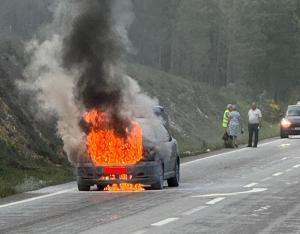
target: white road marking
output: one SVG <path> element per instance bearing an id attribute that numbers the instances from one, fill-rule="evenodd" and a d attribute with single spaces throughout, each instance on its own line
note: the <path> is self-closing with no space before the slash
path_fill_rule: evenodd
<path id="1" fill-rule="evenodd" d="M 208 157 L 202 158 L 195 160 L 183 163 L 181 163 L 181 167 L 184 167 L 191 164 L 197 163 L 204 160 L 207 160 L 215 158 L 226 155 L 229 155 L 235 153 L 246 151 L 250 151 L 252 149 L 248 148 L 243 148 L 239 149 L 232 151 L 222 153 L 214 155 Z M 280 141 L 282 140 L 280 139 L 279 139 L 269 142 L 261 144 L 260 145 L 260 146 L 264 146 L 275 143 L 275 142 Z"/>
<path id="2" fill-rule="evenodd" d="M 294 169 L 289 168 L 291 169 L 287 169 L 286 172 L 289 172 L 293 170 Z"/>
<path id="3" fill-rule="evenodd" d="M 251 188 L 259 184 L 257 183 L 251 183 L 242 187 L 247 188 Z"/>
<path id="4" fill-rule="evenodd" d="M 55 196 L 73 191 L 75 191 L 75 189 L 67 189 L 69 190 L 64 190 L 53 193 L 52 193 L 45 195 L 19 201 L 6 204 L 0 205 L 0 208 L 3 208 L 12 206 L 26 203 L 50 197 Z M 193 164 L 203 160 L 206 160 L 222 156 L 231 154 L 248 150 L 251 150 L 248 148 L 244 148 L 240 149 L 233 151 L 222 153 L 215 155 L 210 156 L 208 157 L 202 158 L 195 160 L 187 162 L 181 164 L 181 167 L 185 167 L 185 166 Z M 281 140 L 282 139 L 278 139 L 276 140 L 261 144 L 260 146 L 263 146 L 275 143 L 276 142 Z"/>
<path id="5" fill-rule="evenodd" d="M 208 202 L 205 203 L 208 205 L 213 205 L 218 203 L 224 200 L 226 198 L 224 197 L 218 197 L 220 198 L 216 198 Z"/>
<path id="6" fill-rule="evenodd" d="M 287 160 L 289 158 L 285 157 L 280 160 L 282 161 Z"/>
<path id="7" fill-rule="evenodd" d="M 143 234 L 147 232 L 147 230 L 140 230 L 138 231 L 137 231 L 131 234 Z"/>
<path id="8" fill-rule="evenodd" d="M 267 177 L 266 179 L 265 177 L 262 181 L 261 179 L 261 182 L 265 182 L 268 181 L 272 179 L 271 177 Z"/>
<path id="9" fill-rule="evenodd" d="M 265 211 L 271 208 L 271 206 L 267 205 L 268 206 L 264 206 L 258 209 L 253 211 L 254 212 L 260 212 Z"/>
<path id="10" fill-rule="evenodd" d="M 0 204 L 0 209 L 3 208 L 4 208 L 17 205 L 26 203 L 47 198 L 59 195 L 70 192 L 75 190 L 74 188 L 72 189 L 64 190 L 57 192 L 45 195 L 35 197 L 19 201 L 5 204 L 1 205 Z"/>
<path id="11" fill-rule="evenodd" d="M 300 166 L 300 164 L 298 164 L 292 167 L 296 168 L 299 168 Z"/>
<path id="12" fill-rule="evenodd" d="M 289 143 L 285 144 L 281 144 L 280 147 L 285 148 L 291 146 L 291 144 Z"/>
<path id="13" fill-rule="evenodd" d="M 173 218 L 168 218 L 164 220 L 151 224 L 151 226 L 153 226 L 157 227 L 165 225 L 175 221 L 179 219 L 180 218 L 175 217 Z"/>
<path id="14" fill-rule="evenodd" d="M 277 177 L 283 175 L 283 172 L 279 172 L 274 174 L 271 176 Z"/>
<path id="15" fill-rule="evenodd" d="M 234 196 L 243 194 L 247 194 L 263 192 L 269 190 L 266 188 L 253 188 L 252 190 L 239 192 L 230 193 L 216 194 L 210 194 L 200 195 L 190 196 L 194 198 L 211 197 L 219 197 Z"/>
<path id="16" fill-rule="evenodd" d="M 209 206 L 201 206 L 197 207 L 193 209 L 187 211 L 182 214 L 186 216 L 191 215 L 204 209 L 208 207 Z"/>

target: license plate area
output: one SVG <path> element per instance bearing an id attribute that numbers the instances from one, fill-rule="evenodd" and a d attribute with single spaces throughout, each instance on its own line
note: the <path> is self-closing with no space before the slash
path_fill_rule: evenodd
<path id="1" fill-rule="evenodd" d="M 125 167 L 105 167 L 103 170 L 103 174 L 106 175 L 123 175 L 128 173 L 128 169 Z"/>

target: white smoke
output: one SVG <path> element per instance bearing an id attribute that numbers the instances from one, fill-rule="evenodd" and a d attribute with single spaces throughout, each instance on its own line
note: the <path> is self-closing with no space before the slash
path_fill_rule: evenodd
<path id="1" fill-rule="evenodd" d="M 81 68 L 79 67 L 70 71 L 63 68 L 63 47 L 64 39 L 68 36 L 71 31 L 74 20 L 80 13 L 80 1 L 76 0 L 66 0 L 64 1 L 56 1 L 53 6 L 54 11 L 53 16 L 53 22 L 45 27 L 41 32 L 40 39 L 35 38 L 28 43 L 26 51 L 30 57 L 30 63 L 25 70 L 24 73 L 26 80 L 18 85 L 20 88 L 35 93 L 41 109 L 48 113 L 50 113 L 58 117 L 57 132 L 64 142 L 64 149 L 71 163 L 76 163 L 79 157 L 85 153 L 85 135 L 79 127 L 79 123 L 83 115 L 86 110 L 77 102 L 74 95 L 74 91 L 77 82 L 81 74 Z M 111 71 L 120 75 L 111 77 L 121 77 L 126 85 L 125 90 L 123 90 L 122 115 L 134 120 L 140 118 L 148 119 L 154 127 L 161 122 L 153 112 L 153 107 L 158 105 L 158 101 L 151 98 L 143 93 L 137 82 L 125 74 L 122 63 L 117 65 L 111 65 Z M 113 29 L 116 35 L 120 37 L 123 44 L 128 52 L 134 50 L 128 37 L 128 30 L 134 18 L 131 0 L 115 0 L 113 6 Z M 153 135 L 149 133 L 149 139 Z"/>

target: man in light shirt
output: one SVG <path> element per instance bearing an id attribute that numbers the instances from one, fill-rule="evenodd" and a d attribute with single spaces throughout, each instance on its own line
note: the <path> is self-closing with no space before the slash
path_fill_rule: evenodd
<path id="1" fill-rule="evenodd" d="M 256 102 L 252 103 L 252 106 L 248 113 L 248 120 L 249 138 L 248 147 L 252 147 L 252 146 L 256 148 L 258 144 L 258 140 L 259 130 L 261 126 L 262 117 L 262 113 L 261 112 L 257 107 Z M 254 144 L 253 141 L 253 134 L 254 136 Z"/>

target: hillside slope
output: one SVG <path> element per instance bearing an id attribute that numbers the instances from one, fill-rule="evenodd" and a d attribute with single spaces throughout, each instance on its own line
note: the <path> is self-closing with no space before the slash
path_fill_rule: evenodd
<path id="1" fill-rule="evenodd" d="M 150 95 L 158 98 L 160 102 L 166 109 L 170 116 L 172 131 L 179 142 L 181 151 L 187 153 L 193 153 L 204 152 L 208 149 L 213 149 L 222 147 L 222 141 L 221 139 L 223 132 L 221 125 L 224 110 L 228 103 L 232 103 L 237 104 L 245 122 L 248 109 L 251 104 L 253 95 L 246 87 L 239 87 L 232 85 L 229 87 L 217 90 L 199 82 L 193 81 L 176 76 L 141 65 L 134 64 L 128 65 L 128 71 L 131 76 L 136 79 L 146 92 Z M 262 138 L 270 137 L 278 135 L 278 125 L 272 121 L 265 121 L 262 133 Z M 266 99 L 260 108 L 267 110 L 270 103 Z M 245 141 L 247 135 L 241 136 L 241 142 Z"/>
<path id="2" fill-rule="evenodd" d="M 23 50 L 21 43 L 2 41 L 0 44 L 0 197 L 19 192 L 30 190 L 38 187 L 57 183 L 72 179 L 72 171 L 63 153 L 61 141 L 55 135 L 55 127 L 54 122 L 50 123 L 42 120 L 38 120 L 33 116 L 34 108 L 29 104 L 28 100 L 30 96 L 20 95 L 15 85 L 15 81 L 22 78 L 22 73 L 24 60 L 22 52 Z"/>

